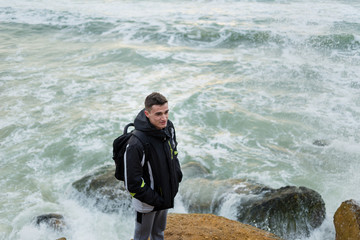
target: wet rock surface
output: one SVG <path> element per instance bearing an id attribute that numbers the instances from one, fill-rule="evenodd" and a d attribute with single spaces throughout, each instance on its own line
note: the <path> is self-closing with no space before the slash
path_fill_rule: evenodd
<path id="1" fill-rule="evenodd" d="M 319 146 L 320 147 L 324 147 L 330 145 L 330 141 L 325 139 L 318 139 L 313 141 L 313 145 Z"/>
<path id="2" fill-rule="evenodd" d="M 320 226 L 324 220 L 326 211 L 324 202 L 319 193 L 307 188 L 301 187 L 289 186 L 277 189 L 273 189 L 263 185 L 249 182 L 239 179 L 215 180 L 197 178 L 199 179 L 187 179 L 181 186 L 180 191 L 186 210 L 191 213 L 211 213 L 219 215 L 225 205 L 228 207 L 227 211 L 235 214 L 238 221 L 252 225 L 262 229 L 276 234 L 286 239 L 295 239 L 301 236 L 308 236 L 312 230 Z"/>
<path id="3" fill-rule="evenodd" d="M 66 224 L 65 223 L 64 218 L 62 215 L 54 213 L 49 213 L 51 214 L 46 214 L 40 215 L 35 218 L 35 223 L 36 225 L 40 225 L 44 224 L 50 228 L 56 231 L 61 231 L 65 229 L 66 228 Z"/>
<path id="4" fill-rule="evenodd" d="M 319 194 L 313 190 L 303 187 L 289 186 L 277 189 L 273 189 L 263 194 L 263 196 L 259 198 L 254 198 L 242 203 L 238 206 L 237 217 L 238 221 L 250 224 L 257 227 L 274 233 L 286 239 L 297 239 L 303 235 L 308 237 L 312 230 L 320 226 L 324 220 L 326 215 L 325 204 L 323 200 Z"/>
<path id="5" fill-rule="evenodd" d="M 123 181 L 119 181 L 114 177 L 115 169 L 115 165 L 109 165 L 100 168 L 93 173 L 85 176 L 71 184 L 75 191 L 72 195 L 84 204 L 92 207 L 93 206 L 104 212 L 132 211 L 131 197 L 125 188 Z M 184 179 L 196 176 L 203 177 L 209 174 L 208 170 L 200 164 L 194 162 L 186 164 L 182 168 L 184 176 Z"/>
<path id="6" fill-rule="evenodd" d="M 206 178 L 190 176 L 181 183 L 180 192 L 185 209 L 191 213 L 210 213 L 218 215 L 225 210 L 236 216 L 237 220 L 276 234 L 286 239 L 295 239 L 301 236 L 309 236 L 312 230 L 320 226 L 324 220 L 326 213 L 325 204 L 320 194 L 315 191 L 305 187 L 286 186 L 278 189 L 274 189 L 262 184 L 242 179 L 213 179 L 208 173 Z M 199 166 L 193 165 L 192 167 L 196 166 L 199 170 Z"/>
<path id="7" fill-rule="evenodd" d="M 131 209 L 131 199 L 130 195 L 126 190 L 122 181 L 117 180 L 114 176 L 115 170 L 115 166 L 110 165 L 101 168 L 92 174 L 90 174 L 80 179 L 72 184 L 73 188 L 76 190 L 74 194 L 76 198 L 77 198 L 81 201 L 86 205 L 93 206 L 104 212 L 112 212 L 125 211 Z"/>
<path id="8" fill-rule="evenodd" d="M 208 213 L 219 215 L 226 206 L 226 211 L 236 217 L 238 221 L 246 223 L 276 234 L 286 239 L 295 239 L 300 236 L 307 236 L 315 228 L 319 227 L 325 218 L 325 205 L 320 195 L 316 192 L 308 188 L 302 187 L 289 186 L 277 189 L 273 189 L 267 186 L 246 180 L 242 179 L 213 179 L 210 172 L 200 164 L 196 163 L 189 163 L 182 166 L 184 177 L 179 190 L 185 209 L 190 213 Z M 115 166 L 106 166 L 91 174 L 73 183 L 76 194 L 79 200 L 90 206 L 94 206 L 102 211 L 107 212 L 128 211 L 132 210 L 130 196 L 125 189 L 122 182 L 117 180 L 114 176 Z"/>

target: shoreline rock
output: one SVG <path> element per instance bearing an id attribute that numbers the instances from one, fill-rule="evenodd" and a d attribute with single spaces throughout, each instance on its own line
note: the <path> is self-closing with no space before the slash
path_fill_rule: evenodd
<path id="1" fill-rule="evenodd" d="M 320 194 L 313 190 L 303 187 L 288 186 L 277 189 L 273 189 L 264 185 L 241 179 L 214 179 L 210 172 L 200 164 L 192 162 L 184 165 L 184 180 L 182 184 L 185 189 L 193 189 L 208 192 L 205 194 L 185 193 L 182 200 L 189 213 L 181 214 L 169 213 L 168 227 L 165 233 L 169 240 L 232 239 L 281 239 L 280 236 L 286 239 L 296 239 L 297 235 L 309 235 L 313 229 L 321 225 L 325 217 L 325 205 Z M 114 176 L 114 166 L 104 166 L 93 173 L 84 177 L 73 183 L 75 196 L 88 207 L 96 206 L 105 212 L 124 211 L 131 208 L 130 198 L 122 184 Z M 360 239 L 360 206 L 355 200 L 349 200 L 342 203 L 334 215 L 334 222 L 336 233 L 336 240 L 355 240 Z M 46 224 L 57 232 L 67 225 L 60 214 L 44 214 L 34 219 L 35 225 Z M 237 194 L 241 196 L 232 208 L 238 221 L 230 220 L 226 218 L 217 216 L 218 211 L 227 200 L 226 196 L 230 195 L 233 197 Z M 271 218 L 276 219 L 277 225 L 273 227 L 260 224 L 271 222 Z M 300 231 L 296 223 L 299 219 L 305 227 L 305 231 Z M 291 224 L 286 227 L 282 224 L 284 220 Z M 276 212 L 274 216 L 269 215 L 269 211 Z M 289 233 L 289 227 L 297 230 Z M 194 201 L 199 199 L 203 202 L 198 203 Z M 233 229 L 244 229 L 238 232 Z M 279 232 L 279 228 L 287 233 Z M 232 238 L 233 234 L 239 238 Z M 254 217 L 263 219 L 251 219 Z M 251 233 L 256 235 L 250 237 Z M 195 212 L 200 210 L 201 213 Z"/>
<path id="2" fill-rule="evenodd" d="M 245 223 L 273 233 L 286 239 L 297 239 L 301 236 L 309 236 L 313 229 L 320 227 L 324 220 L 326 215 L 325 204 L 320 194 L 313 190 L 305 187 L 287 186 L 278 189 L 274 189 L 268 186 L 247 180 L 241 179 L 214 179 L 207 173 L 206 178 L 202 177 L 187 176 L 180 186 L 179 192 L 182 197 L 182 201 L 187 212 L 192 213 L 208 213 L 220 215 L 225 205 L 226 211 L 237 217 L 238 222 Z M 203 172 L 204 172 L 199 164 L 191 164 L 192 172 Z M 193 169 L 198 167 L 197 171 Z"/>
<path id="3" fill-rule="evenodd" d="M 266 193 L 260 198 L 250 199 L 246 202 L 244 202 L 238 206 L 238 212 L 237 219 L 238 221 L 252 225 L 258 228 L 266 230 L 286 239 L 298 239 L 300 235 L 308 237 L 312 231 L 323 223 L 326 213 L 325 204 L 320 194 L 315 191 L 305 187 L 286 186 L 278 189 L 274 189 Z"/>
<path id="4" fill-rule="evenodd" d="M 92 174 L 87 175 L 76 181 L 72 185 L 75 191 L 72 192 L 73 197 L 79 200 L 81 203 L 90 207 L 95 207 L 103 212 L 110 213 L 122 211 L 125 212 L 132 208 L 131 197 L 125 188 L 124 182 L 118 180 L 114 177 L 115 169 L 115 165 L 108 165 L 100 168 Z"/>
<path id="5" fill-rule="evenodd" d="M 313 145 L 321 147 L 329 146 L 330 145 L 330 141 L 325 139 L 317 139 L 319 140 L 314 140 L 313 143 Z"/>
<path id="6" fill-rule="evenodd" d="M 66 224 L 64 220 L 64 217 L 60 214 L 52 213 L 48 213 L 50 214 L 45 214 L 37 216 L 35 219 L 35 223 L 36 225 L 40 225 L 44 224 L 53 230 L 61 232 L 62 231 L 66 228 Z"/>
<path id="7" fill-rule="evenodd" d="M 334 215 L 334 224 L 336 232 L 336 240 L 360 240 L 360 205 L 355 200 L 351 199 L 343 202 L 337 210 Z"/>
<path id="8" fill-rule="evenodd" d="M 211 214 L 189 214 L 169 213 L 167 220 L 167 226 L 164 234 L 166 240 L 202 240 L 206 239 L 221 240 L 237 240 L 241 239 L 262 240 L 283 240 L 283 239 L 271 233 L 240 222 Z M 55 240 L 66 240 L 65 236 Z"/>
<path id="9" fill-rule="evenodd" d="M 244 223 L 269 231 L 281 237 L 288 239 L 295 239 L 300 236 L 304 235 L 308 236 L 313 229 L 321 225 L 325 217 L 325 205 L 320 194 L 310 189 L 303 187 L 287 186 L 282 188 L 276 189 L 271 188 L 262 184 L 242 179 L 214 179 L 210 172 L 200 164 L 191 162 L 182 166 L 184 174 L 184 180 L 181 184 L 179 190 L 186 211 L 190 213 L 208 213 L 216 215 L 220 215 L 224 208 L 234 216 L 236 216 L 238 221 Z M 95 172 L 80 179 L 72 184 L 74 188 L 74 196 L 85 205 L 91 207 L 95 207 L 104 212 L 125 212 L 131 210 L 131 198 L 123 186 L 123 182 L 117 180 L 114 176 L 115 166 L 104 166 Z"/>
<path id="10" fill-rule="evenodd" d="M 168 220 L 167 227 L 165 231 L 165 239 L 170 240 L 200 240 L 207 239 L 230 240 L 248 239 L 255 240 L 281 240 L 281 238 L 273 234 L 246 224 L 211 214 L 177 214 L 173 213 L 168 215 Z"/>

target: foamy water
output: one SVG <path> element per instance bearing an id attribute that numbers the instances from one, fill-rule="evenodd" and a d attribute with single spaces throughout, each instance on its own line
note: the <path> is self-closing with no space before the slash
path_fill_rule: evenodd
<path id="1" fill-rule="evenodd" d="M 169 98 L 172 118 L 177 130 L 181 165 L 191 161 L 200 162 L 220 178 L 246 178 L 276 188 L 287 185 L 304 186 L 320 192 L 326 204 L 327 217 L 323 225 L 310 236 L 309 240 L 335 239 L 332 218 L 341 202 L 350 199 L 360 200 L 358 186 L 360 182 L 360 96 L 360 4 L 356 1 L 170 1 L 45 1 L 0 1 L 0 94 L 1 107 L 0 138 L 0 188 L 0 239 L 55 239 L 63 236 L 69 239 L 130 239 L 133 231 L 133 216 L 125 214 L 106 214 L 81 203 L 72 197 L 72 183 L 103 165 L 112 164 L 112 141 L 135 116 L 142 107 L 144 97 L 153 91 L 159 91 Z M 50 212 L 61 213 L 69 226 L 61 233 L 33 225 L 33 217 Z M 234 219 L 232 208 L 235 198 L 229 195 L 220 212 L 224 216 Z M 174 212 L 185 212 L 179 195 Z M 322 147 L 312 144 L 316 140 L 324 140 L 329 145 Z"/>

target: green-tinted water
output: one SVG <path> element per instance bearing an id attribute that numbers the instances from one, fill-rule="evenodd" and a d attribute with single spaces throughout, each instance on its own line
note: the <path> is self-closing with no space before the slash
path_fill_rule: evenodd
<path id="1" fill-rule="evenodd" d="M 220 178 L 242 177 L 274 187 L 289 185 L 304 186 L 317 190 L 325 199 L 328 217 L 322 227 L 314 232 L 309 239 L 334 239 L 332 219 L 335 209 L 346 199 L 360 199 L 358 188 L 359 180 L 360 137 L 359 133 L 360 107 L 360 5 L 355 1 L 156 1 L 50 1 L 32 1 L 0 2 L 0 99 L 1 105 L 0 142 L 0 188 L 0 239 L 57 239 L 59 235 L 44 228 L 36 228 L 31 222 L 34 216 L 49 212 L 59 212 L 66 216 L 72 227 L 64 234 L 70 239 L 130 239 L 133 228 L 133 219 L 126 216 L 104 214 L 88 208 L 71 197 L 71 183 L 102 165 L 111 164 L 111 144 L 127 122 L 131 122 L 142 107 L 144 97 L 152 91 L 161 91 L 170 100 L 171 116 L 177 130 L 181 163 L 198 160 Z M 324 147 L 314 145 L 314 140 L 324 140 L 330 144 Z M 183 211 L 179 200 L 174 211 Z M 222 211 L 226 217 L 232 214 Z"/>

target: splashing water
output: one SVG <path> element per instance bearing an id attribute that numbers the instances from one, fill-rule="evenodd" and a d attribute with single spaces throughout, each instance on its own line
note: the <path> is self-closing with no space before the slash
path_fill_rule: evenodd
<path id="1" fill-rule="evenodd" d="M 71 197 L 71 183 L 101 166 L 111 164 L 111 141 L 119 135 L 126 123 L 132 121 L 142 107 L 144 96 L 153 91 L 161 91 L 170 101 L 171 117 L 177 129 L 181 164 L 191 161 L 199 161 L 220 178 L 247 178 L 276 188 L 287 185 L 306 186 L 319 192 L 326 202 L 327 217 L 323 225 L 314 231 L 309 240 L 335 238 L 332 216 L 343 200 L 360 199 L 358 188 L 360 180 L 360 97 L 360 4 L 356 1 L 327 0 L 317 1 L 276 0 L 272 1 L 107 1 L 93 0 L 27 1 L 0 2 L 0 90 L 1 94 L 0 151 L 1 158 L 0 179 L 0 239 L 55 239 L 65 235 L 68 239 L 130 239 L 133 231 L 133 216 L 103 213 L 83 205 Z M 33 225 L 33 217 L 50 212 L 63 214 L 69 227 L 61 233 Z M 229 195 L 220 215 L 232 218 L 231 205 L 234 198 Z M 178 195 L 175 212 L 185 212 Z M 325 146 L 313 145 L 316 140 L 325 141 Z"/>

